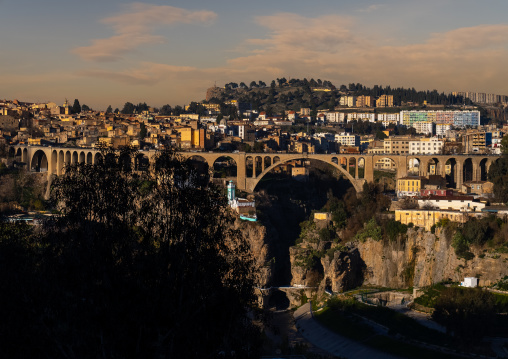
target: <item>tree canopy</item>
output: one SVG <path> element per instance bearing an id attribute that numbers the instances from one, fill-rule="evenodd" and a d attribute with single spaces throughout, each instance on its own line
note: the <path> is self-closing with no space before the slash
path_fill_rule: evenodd
<path id="1" fill-rule="evenodd" d="M 72 112 L 78 114 L 76 113 L 81 113 L 82 109 L 80 103 L 78 99 L 75 99 L 72 107 Z"/>
<path id="2" fill-rule="evenodd" d="M 242 357 L 256 356 L 257 336 L 245 313 L 253 301 L 254 271 L 248 245 L 232 225 L 233 219 L 222 190 L 210 183 L 207 175 L 197 173 L 191 165 L 169 151 L 160 153 L 152 164 L 150 171 L 135 171 L 139 154 L 124 149 L 121 153 L 103 152 L 94 165 L 81 163 L 67 166 L 64 175 L 55 179 L 50 200 L 60 213 L 44 225 L 39 233 L 9 224 L 1 224 L 0 239 L 0 287 L 2 291 L 0 346 L 7 357 L 144 357 L 191 358 L 214 357 L 221 351 L 234 351 Z"/>

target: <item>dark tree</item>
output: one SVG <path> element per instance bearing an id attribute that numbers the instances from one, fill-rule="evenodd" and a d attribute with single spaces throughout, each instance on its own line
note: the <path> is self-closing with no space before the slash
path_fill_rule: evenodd
<path id="1" fill-rule="evenodd" d="M 106 111 L 106 113 L 112 113 L 113 111 L 112 107 L 110 106 L 112 105 L 109 105 Z"/>
<path id="2" fill-rule="evenodd" d="M 144 139 L 147 135 L 147 129 L 146 125 L 142 122 L 141 121 L 140 128 L 139 137 L 140 139 Z"/>
<path id="3" fill-rule="evenodd" d="M 85 104 L 83 104 L 81 108 L 82 112 L 86 112 L 91 111 L 90 107 Z"/>
<path id="4" fill-rule="evenodd" d="M 135 105 L 133 103 L 127 102 L 124 105 L 123 109 L 121 111 L 122 114 L 133 114 L 135 110 Z"/>
<path id="5" fill-rule="evenodd" d="M 171 152 L 163 152 L 152 160 L 150 171 L 132 172 L 133 159 L 137 154 L 125 149 L 122 153 L 104 152 L 93 165 L 82 163 L 67 166 L 64 175 L 55 179 L 51 199 L 61 212 L 44 226 L 41 234 L 35 238 L 23 229 L 0 228 L 0 287 L 2 291 L 0 311 L 2 318 L 0 344 L 4 357 L 92 358 L 103 357 L 192 358 L 217 357 L 220 351 L 237 353 L 238 357 L 257 357 L 258 337 L 245 312 L 253 300 L 254 271 L 248 245 L 232 225 L 233 218 L 221 189 L 210 183 L 208 177 L 195 171 L 191 164 Z"/>
<path id="6" fill-rule="evenodd" d="M 168 104 L 166 104 L 161 107 L 159 111 L 159 114 L 164 116 L 168 116 L 172 114 L 172 109 L 170 105 Z"/>
<path id="7" fill-rule="evenodd" d="M 489 169 L 488 176 L 489 180 L 493 182 L 494 186 L 493 190 L 496 201 L 504 203 L 508 202 L 508 136 L 504 136 L 502 142 L 503 155 L 497 160 L 493 162 Z"/>
<path id="8" fill-rule="evenodd" d="M 432 318 L 446 327 L 447 331 L 453 334 L 467 345 L 471 345 L 482 339 L 495 320 L 495 299 L 493 294 L 478 288 L 473 289 L 452 287 L 442 291 L 441 295 L 437 301 Z"/>
<path id="9" fill-rule="evenodd" d="M 78 99 L 75 99 L 72 107 L 72 112 L 78 114 L 76 113 L 81 113 L 81 109 L 82 110 Z"/>

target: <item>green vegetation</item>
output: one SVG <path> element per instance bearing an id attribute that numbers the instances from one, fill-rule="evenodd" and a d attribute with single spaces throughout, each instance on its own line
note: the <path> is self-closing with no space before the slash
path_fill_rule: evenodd
<path id="1" fill-rule="evenodd" d="M 435 321 L 443 325 L 466 345 L 470 346 L 472 342 L 480 340 L 488 331 L 495 321 L 495 298 L 493 294 L 478 288 L 468 288 L 450 287 L 442 290 L 439 297 L 436 302 L 435 309 L 432 316 Z"/>
<path id="2" fill-rule="evenodd" d="M 367 339 L 375 334 L 374 330 L 366 324 L 358 317 L 348 310 L 350 307 L 355 305 L 356 301 L 352 299 L 345 301 L 334 299 L 330 300 L 322 311 L 314 313 L 315 318 L 322 324 L 333 331 L 339 334 L 354 340 L 362 341 Z"/>
<path id="3" fill-rule="evenodd" d="M 371 218 L 365 225 L 365 227 L 360 231 L 356 234 L 355 239 L 360 240 L 358 241 L 364 242 L 366 239 L 371 238 L 376 241 L 378 241 L 382 239 L 382 230 L 380 226 L 376 222 L 375 218 Z"/>

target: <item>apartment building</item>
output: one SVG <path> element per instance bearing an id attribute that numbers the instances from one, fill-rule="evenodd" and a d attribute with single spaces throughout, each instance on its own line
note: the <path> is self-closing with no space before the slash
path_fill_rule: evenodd
<path id="1" fill-rule="evenodd" d="M 346 114 L 342 112 L 326 112 L 325 114 L 327 123 L 344 123 L 346 118 Z"/>
<path id="2" fill-rule="evenodd" d="M 354 96 L 341 96 L 339 103 L 341 106 L 354 107 L 356 103 L 356 97 Z"/>
<path id="3" fill-rule="evenodd" d="M 376 107 L 392 107 L 394 106 L 393 99 L 393 95 L 381 95 L 376 101 Z"/>
<path id="4" fill-rule="evenodd" d="M 491 147 L 492 143 L 492 133 L 483 131 L 476 131 L 472 132 L 468 132 L 462 136 L 462 142 L 464 153 L 484 152 Z"/>
<path id="5" fill-rule="evenodd" d="M 444 146 L 444 141 L 441 140 L 435 137 L 430 138 L 423 138 L 411 140 L 409 142 L 409 155 L 422 154 L 438 154 L 442 153 Z"/>
<path id="6" fill-rule="evenodd" d="M 432 122 L 417 122 L 412 125 L 412 126 L 416 131 L 417 133 L 422 134 L 429 135 L 433 135 L 435 132 L 435 128 L 436 124 Z"/>
<path id="7" fill-rule="evenodd" d="M 348 112 L 347 117 L 348 122 L 354 120 L 359 120 L 364 121 L 375 122 L 376 121 L 376 117 L 375 113 L 349 113 Z"/>
<path id="8" fill-rule="evenodd" d="M 377 116 L 377 121 L 382 123 L 384 127 L 388 127 L 391 124 L 395 125 L 399 124 L 400 113 L 378 113 Z"/>
<path id="9" fill-rule="evenodd" d="M 360 95 L 362 96 L 358 96 L 356 102 L 356 107 L 374 107 L 374 100 L 372 96 L 368 96 Z"/>
<path id="10" fill-rule="evenodd" d="M 336 134 L 335 137 L 335 142 L 339 143 L 343 146 L 360 146 L 360 136 L 347 133 L 342 133 L 340 134 Z"/>
<path id="11" fill-rule="evenodd" d="M 415 110 L 411 111 L 400 111 L 400 123 L 411 128 L 415 123 L 424 122 L 431 122 L 437 124 L 448 124 L 460 128 L 464 128 L 467 126 L 478 127 L 480 123 L 480 111 L 450 111 L 446 110 L 438 111 L 430 111 Z"/>
<path id="12" fill-rule="evenodd" d="M 409 154 L 410 148 L 409 142 L 414 139 L 410 137 L 404 137 L 390 137 L 385 139 L 383 144 L 384 146 L 385 153 L 390 154 L 400 154 L 405 155 Z"/>

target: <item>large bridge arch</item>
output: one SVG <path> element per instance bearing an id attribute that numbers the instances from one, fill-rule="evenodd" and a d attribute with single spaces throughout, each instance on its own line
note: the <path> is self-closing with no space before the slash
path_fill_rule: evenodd
<path id="1" fill-rule="evenodd" d="M 349 180 L 357 192 L 361 192 L 363 188 L 363 184 L 365 181 L 365 179 L 356 179 L 338 163 L 336 163 L 332 160 L 332 156 L 327 156 L 325 160 L 325 158 L 317 158 L 313 156 L 299 155 L 290 156 L 290 157 L 281 159 L 277 162 L 275 162 L 256 177 L 247 179 L 247 186 L 246 190 L 252 193 L 262 178 L 278 166 L 282 165 L 291 161 L 298 160 L 314 160 L 322 162 L 330 165 L 335 168 Z"/>
<path id="2" fill-rule="evenodd" d="M 40 150 L 35 151 L 30 162 L 31 165 L 30 170 L 36 172 L 48 172 L 49 168 L 49 161 L 47 156 L 45 152 L 44 151 L 39 149 Z"/>

